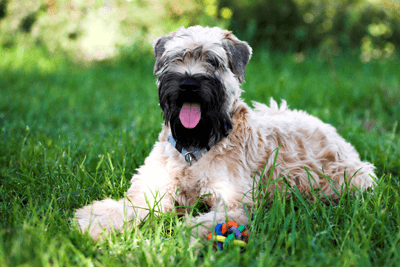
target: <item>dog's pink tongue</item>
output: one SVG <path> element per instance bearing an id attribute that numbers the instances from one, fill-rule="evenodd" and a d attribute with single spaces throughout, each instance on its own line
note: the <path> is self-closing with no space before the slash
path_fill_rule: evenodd
<path id="1" fill-rule="evenodd" d="M 200 105 L 198 104 L 188 103 L 184 103 L 181 109 L 180 114 L 180 118 L 182 125 L 186 128 L 191 128 L 189 129 L 196 127 L 196 126 L 200 120 L 201 116 Z"/>

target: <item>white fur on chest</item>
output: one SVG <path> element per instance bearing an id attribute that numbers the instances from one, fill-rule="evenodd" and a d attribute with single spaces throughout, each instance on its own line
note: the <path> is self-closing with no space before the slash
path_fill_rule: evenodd
<path id="1" fill-rule="evenodd" d="M 163 142 L 160 145 L 164 146 L 164 156 L 166 159 L 167 165 L 166 163 L 167 170 L 171 175 L 170 177 L 175 186 L 176 200 L 180 206 L 189 206 L 194 205 L 198 198 L 202 196 L 204 201 L 211 206 L 215 204 L 220 199 L 222 200 L 231 198 L 230 194 L 234 191 L 234 185 L 230 179 L 228 170 L 228 166 L 212 153 L 214 148 L 204 155 L 197 161 L 193 162 L 192 167 L 187 163 L 182 155 L 168 142 Z"/>

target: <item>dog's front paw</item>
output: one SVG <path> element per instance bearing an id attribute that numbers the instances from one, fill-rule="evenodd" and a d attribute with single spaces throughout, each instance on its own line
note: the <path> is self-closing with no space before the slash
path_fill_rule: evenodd
<path id="1" fill-rule="evenodd" d="M 80 209 L 76 210 L 75 214 L 76 220 L 80 229 L 82 233 L 88 232 L 89 235 L 96 241 L 103 232 L 108 232 L 114 230 L 120 232 L 123 228 L 125 222 L 129 222 L 127 226 L 132 227 L 133 209 L 129 209 L 122 203 L 114 200 L 108 199 L 101 201 L 97 201 L 90 205 L 84 207 Z"/>
<path id="2" fill-rule="evenodd" d="M 89 235 L 95 240 L 97 240 L 102 232 L 107 229 L 107 227 L 103 228 L 105 225 L 104 218 L 102 223 L 102 218 L 91 213 L 91 206 L 87 206 L 83 208 L 76 210 L 75 215 L 76 221 L 78 225 L 81 232 L 83 233 L 88 232 Z"/>
<path id="3" fill-rule="evenodd" d="M 196 239 L 205 240 L 207 239 L 207 237 L 211 232 L 213 227 L 215 226 L 216 222 L 212 221 L 200 221 L 199 218 L 188 217 L 185 221 L 186 226 L 190 229 L 191 235 L 191 244 L 194 244 Z"/>

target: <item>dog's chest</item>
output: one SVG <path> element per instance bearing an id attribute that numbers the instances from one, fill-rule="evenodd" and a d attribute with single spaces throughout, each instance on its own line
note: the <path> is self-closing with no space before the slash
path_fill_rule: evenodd
<path id="1" fill-rule="evenodd" d="M 190 206 L 194 205 L 199 198 L 203 195 L 207 194 L 212 191 L 209 187 L 209 181 L 204 169 L 196 167 L 197 166 L 192 167 L 186 166 L 175 179 L 176 183 L 176 200 L 180 206 Z M 207 202 L 208 196 L 203 200 Z"/>
<path id="2" fill-rule="evenodd" d="M 195 204 L 199 196 L 199 192 L 198 188 L 195 187 L 193 188 L 188 187 L 182 184 L 179 184 L 177 187 L 176 200 L 180 206 L 191 206 Z"/>
<path id="3" fill-rule="evenodd" d="M 185 168 L 182 172 L 181 176 L 176 177 L 176 201 L 177 201 L 179 205 L 188 206 L 193 205 L 197 202 L 196 201 L 200 195 L 201 186 L 198 177 L 193 176 L 192 172 L 188 170 Z"/>

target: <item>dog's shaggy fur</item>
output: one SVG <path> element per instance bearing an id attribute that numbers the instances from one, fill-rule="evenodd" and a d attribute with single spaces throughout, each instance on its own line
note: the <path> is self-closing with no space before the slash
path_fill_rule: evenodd
<path id="1" fill-rule="evenodd" d="M 254 102 L 253 110 L 240 99 L 241 90 L 239 86 L 244 80 L 244 70 L 251 56 L 252 51 L 248 44 L 237 39 L 231 32 L 217 28 L 194 27 L 182 28 L 165 36 L 158 37 L 154 43 L 155 65 L 153 74 L 158 75 L 158 85 L 160 105 L 164 115 L 165 123 L 152 151 L 131 181 L 132 185 L 126 194 L 128 198 L 117 201 L 110 199 L 99 201 L 76 211 L 77 221 L 82 231 L 88 231 L 93 238 L 97 239 L 103 230 L 122 230 L 125 223 L 132 227 L 149 212 L 139 207 L 147 208 L 146 197 L 151 205 L 156 201 L 154 195 L 163 196 L 161 203 L 163 212 L 171 210 L 174 205 L 185 206 L 193 205 L 200 195 L 209 194 L 204 200 L 212 210 L 195 218 L 188 218 L 188 222 L 194 225 L 203 222 L 197 230 L 202 234 L 207 234 L 214 224 L 225 220 L 226 216 L 240 224 L 248 224 L 248 219 L 242 203 L 253 206 L 252 191 L 255 185 L 268 183 L 270 170 L 274 179 L 284 176 L 291 186 L 295 186 L 312 199 L 311 188 L 321 188 L 326 196 L 334 199 L 338 197 L 332 187 L 341 191 L 345 183 L 345 177 L 351 179 L 350 186 L 363 189 L 373 186 L 374 166 L 367 162 L 362 162 L 354 148 L 336 133 L 336 129 L 303 111 L 289 110 L 284 99 L 279 107 L 272 98 L 269 106 Z M 185 103 L 196 104 L 201 112 L 201 118 L 194 128 L 184 126 L 180 114 Z M 178 150 L 191 151 L 197 149 L 202 151 L 201 156 L 191 164 L 185 161 L 185 157 Z M 166 140 L 171 135 L 176 142 L 176 147 Z M 275 167 L 273 164 L 278 146 L 279 150 Z M 277 185 L 280 189 L 284 184 L 281 178 Z M 265 166 L 264 177 L 259 176 Z"/>

